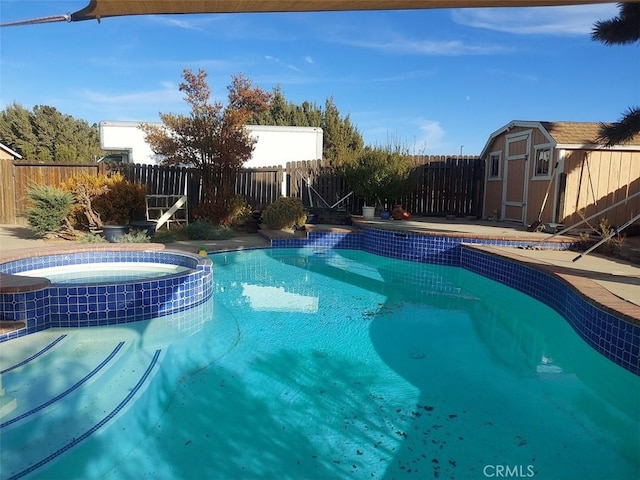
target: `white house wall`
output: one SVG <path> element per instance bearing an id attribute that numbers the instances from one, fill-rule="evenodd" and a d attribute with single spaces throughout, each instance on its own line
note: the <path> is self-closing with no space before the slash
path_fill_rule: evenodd
<path id="1" fill-rule="evenodd" d="M 129 162 L 140 164 L 156 165 L 161 163 L 163 157 L 155 154 L 145 139 L 145 134 L 138 126 L 143 122 L 116 122 L 104 121 L 99 123 L 100 148 L 106 151 L 123 152 L 128 152 Z"/>
<path id="2" fill-rule="evenodd" d="M 310 127 L 266 126 L 246 125 L 251 137 L 255 138 L 256 142 L 251 159 L 246 162 L 244 166 L 248 168 L 253 168 L 275 166 L 283 166 L 288 162 L 321 159 L 322 155 L 323 132 L 321 128 Z M 161 163 L 163 156 L 154 154 L 150 146 L 145 140 L 145 134 L 139 127 L 142 122 L 122 122 L 104 121 L 99 124 L 100 145 L 103 150 L 117 152 L 127 152 L 131 163 L 156 165 Z M 155 125 L 161 124 L 148 122 Z"/>
<path id="3" fill-rule="evenodd" d="M 244 163 L 245 168 L 252 168 L 274 166 L 283 166 L 288 162 L 322 159 L 322 150 L 323 132 L 321 128 L 311 127 L 297 127 L 263 126 L 248 125 L 246 127 L 251 137 L 257 140 L 251 159 Z"/>

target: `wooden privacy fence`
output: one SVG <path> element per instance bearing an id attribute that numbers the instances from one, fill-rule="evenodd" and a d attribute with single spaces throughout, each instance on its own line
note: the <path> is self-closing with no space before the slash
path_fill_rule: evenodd
<path id="1" fill-rule="evenodd" d="M 188 211 L 192 212 L 203 197 L 201 185 L 201 173 L 197 168 L 134 164 L 108 164 L 102 163 L 84 164 L 38 163 L 0 159 L 0 224 L 26 224 L 24 213 L 29 206 L 28 191 L 30 185 L 35 184 L 57 186 L 63 181 L 75 175 L 86 173 L 94 175 L 119 172 L 130 181 L 145 185 L 149 195 L 188 195 Z M 283 181 L 285 176 L 283 167 L 260 168 L 244 169 L 238 173 L 236 180 L 236 192 L 246 197 L 253 208 L 261 210 L 283 194 Z"/>
<path id="2" fill-rule="evenodd" d="M 26 223 L 22 216 L 28 206 L 27 190 L 30 184 L 58 185 L 62 181 L 76 174 L 87 173 L 96 175 L 118 170 L 128 180 L 145 185 L 149 195 L 188 195 L 188 211 L 192 212 L 203 197 L 200 170 L 193 168 L 131 164 L 110 165 L 101 163 L 91 164 L 43 164 L 0 159 L 0 224 Z M 301 198 L 306 208 L 326 208 L 339 209 L 349 213 L 360 213 L 362 199 L 354 198 L 344 181 L 325 160 L 289 162 L 284 166 L 244 169 L 237 174 L 235 185 L 236 193 L 243 195 L 254 209 L 261 210 L 283 195 Z M 413 191 L 402 199 L 403 206 L 415 215 L 443 215 L 447 214 L 480 216 L 482 212 L 484 173 L 483 163 L 478 157 L 464 156 L 425 156 L 416 159 L 417 184 Z"/>
<path id="3" fill-rule="evenodd" d="M 425 215 L 445 215 L 449 214 L 480 217 L 482 213 L 482 205 L 484 193 L 484 162 L 476 157 L 446 157 L 439 160 L 429 156 L 429 161 L 418 167 L 419 182 L 417 188 L 403 199 L 403 206 L 408 211 Z"/>
<path id="4" fill-rule="evenodd" d="M 201 173 L 199 169 L 182 167 L 133 164 L 121 164 L 109 166 L 112 171 L 119 171 L 124 177 L 133 182 L 146 185 L 148 195 L 181 195 L 186 194 L 188 198 L 188 211 L 193 212 L 198 204 L 202 202 L 205 194 L 202 190 Z M 261 168 L 244 169 L 237 174 L 235 188 L 236 193 L 243 195 L 254 209 L 262 210 L 282 195 L 282 180 L 284 175 L 282 166 Z"/>
<path id="5" fill-rule="evenodd" d="M 16 161 L 12 159 L 0 159 L 0 195 L 1 199 L 0 210 L 0 222 L 6 224 L 26 223 L 22 216 L 29 206 L 28 193 L 29 187 L 34 184 L 56 186 L 73 175 L 85 173 L 96 175 L 105 167 L 101 164 L 69 164 L 51 163 L 45 164 Z"/>
<path id="6" fill-rule="evenodd" d="M 452 214 L 462 216 L 481 216 L 484 191 L 484 162 L 476 156 L 422 156 L 415 159 L 416 164 L 414 175 L 417 179 L 414 189 L 400 200 L 404 208 L 416 215 L 443 215 Z M 350 213 L 360 213 L 363 201 L 348 195 L 350 190 L 342 177 L 338 176 L 328 164 L 321 160 L 287 163 L 286 168 L 289 196 L 300 197 L 307 208 L 341 208 Z M 395 199 L 380 199 L 383 201 Z"/>

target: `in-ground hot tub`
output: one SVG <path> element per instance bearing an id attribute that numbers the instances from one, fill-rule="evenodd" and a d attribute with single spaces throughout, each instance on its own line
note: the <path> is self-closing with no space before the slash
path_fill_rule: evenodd
<path id="1" fill-rule="evenodd" d="M 166 315 L 189 309 L 198 305 L 209 299 L 212 293 L 212 264 L 208 258 L 186 253 L 160 250 L 153 251 L 119 250 L 96 250 L 22 258 L 0 264 L 0 272 L 3 281 L 0 287 L 0 320 L 22 322 L 26 327 L 0 334 L 0 341 L 52 327 L 74 327 L 107 325 L 123 323 Z"/>
<path id="2" fill-rule="evenodd" d="M 42 268 L 21 272 L 16 275 L 32 277 L 40 277 L 48 279 L 53 285 L 89 285 L 107 283 L 121 283 L 133 281 L 150 279 L 184 272 L 190 269 L 186 266 L 162 263 L 140 262 L 103 262 L 99 263 L 82 264 L 82 268 L 80 271 L 77 264 Z"/>

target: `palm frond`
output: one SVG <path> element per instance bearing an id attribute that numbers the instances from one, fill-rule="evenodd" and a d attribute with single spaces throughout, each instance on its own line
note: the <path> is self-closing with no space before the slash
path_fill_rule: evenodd
<path id="1" fill-rule="evenodd" d="M 640 3 L 619 3 L 619 15 L 613 19 L 598 21 L 594 24 L 592 31 L 592 40 L 597 41 L 609 46 L 616 45 L 632 44 L 640 40 Z"/>
<path id="2" fill-rule="evenodd" d="M 626 143 L 632 139 L 636 134 L 640 133 L 640 107 L 630 107 L 619 121 L 611 123 L 601 123 L 599 131 L 598 141 L 608 147 Z"/>

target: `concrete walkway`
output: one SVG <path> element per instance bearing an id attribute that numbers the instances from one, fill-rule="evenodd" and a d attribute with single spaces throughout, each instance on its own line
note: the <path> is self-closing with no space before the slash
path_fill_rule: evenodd
<path id="1" fill-rule="evenodd" d="M 49 252 L 61 249 L 85 245 L 88 247 L 92 244 L 84 244 L 58 239 L 42 239 L 35 236 L 32 231 L 21 225 L 0 225 L 0 262 L 4 259 L 25 253 Z M 179 241 L 165 245 L 169 249 L 197 253 L 200 246 L 204 246 L 208 251 L 266 247 L 270 246 L 270 242 L 263 237 L 256 234 L 249 234 L 245 235 L 239 235 L 231 239 L 225 240 L 205 241 L 201 240 L 191 241 Z"/>

